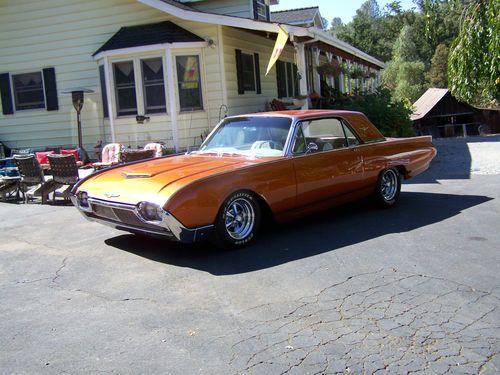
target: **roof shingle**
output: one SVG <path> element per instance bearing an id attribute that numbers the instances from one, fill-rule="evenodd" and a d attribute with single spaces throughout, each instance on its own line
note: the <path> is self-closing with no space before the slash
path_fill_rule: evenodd
<path id="1" fill-rule="evenodd" d="M 281 11 L 271 12 L 271 21 L 274 22 L 289 24 L 304 24 L 313 23 L 316 15 L 319 10 L 319 7 L 315 7 L 301 8 Z"/>
<path id="2" fill-rule="evenodd" d="M 93 55 L 94 56 L 100 52 L 119 49 L 157 44 L 170 43 L 197 42 L 204 41 L 202 38 L 192 33 L 169 21 L 160 22 L 160 23 L 123 27 L 98 49 Z"/>

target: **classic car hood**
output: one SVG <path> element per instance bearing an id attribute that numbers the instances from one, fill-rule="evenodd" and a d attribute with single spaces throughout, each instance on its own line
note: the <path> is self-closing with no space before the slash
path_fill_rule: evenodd
<path id="1" fill-rule="evenodd" d="M 78 190 L 86 190 L 91 197 L 112 201 L 135 204 L 143 200 L 164 204 L 168 197 L 181 187 L 200 178 L 253 165 L 277 158 L 253 158 L 238 156 L 230 156 L 224 157 L 212 155 L 195 155 L 183 155 L 157 159 L 127 165 L 90 176 L 78 186 Z"/>

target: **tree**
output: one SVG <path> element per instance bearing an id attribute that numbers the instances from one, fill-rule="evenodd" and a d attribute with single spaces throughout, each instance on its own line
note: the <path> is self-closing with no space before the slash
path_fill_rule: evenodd
<path id="1" fill-rule="evenodd" d="M 340 30 L 345 26 L 343 23 L 341 18 L 339 17 L 334 17 L 331 22 L 331 26 L 329 30 L 331 34 L 335 35 L 336 36 L 339 30 Z"/>
<path id="2" fill-rule="evenodd" d="M 402 29 L 398 38 L 394 44 L 392 60 L 388 65 L 382 75 L 382 83 L 393 92 L 393 96 L 396 100 L 405 101 L 412 103 L 424 92 L 424 80 L 425 64 L 418 60 L 417 53 L 416 44 L 414 40 L 414 33 L 411 26 L 406 25 Z"/>
<path id="3" fill-rule="evenodd" d="M 493 108 L 500 108 L 500 23 L 497 18 L 500 13 L 500 2 L 496 0 L 476 0 L 467 7 L 463 15 L 458 36 L 451 45 L 448 62 L 448 77 L 450 90 L 453 96 L 474 106 Z"/>
<path id="4" fill-rule="evenodd" d="M 447 71 L 448 65 L 448 57 L 449 51 L 445 44 L 439 44 L 436 48 L 434 55 L 431 60 L 431 65 L 429 70 L 426 74 L 426 80 L 429 86 L 429 87 L 444 88 L 448 87 Z"/>

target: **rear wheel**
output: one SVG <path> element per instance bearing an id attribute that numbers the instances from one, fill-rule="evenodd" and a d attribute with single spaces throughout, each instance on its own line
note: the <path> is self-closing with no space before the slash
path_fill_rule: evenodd
<path id="1" fill-rule="evenodd" d="M 401 177 L 397 169 L 391 168 L 385 170 L 381 172 L 378 180 L 375 192 L 375 196 L 379 204 L 383 207 L 390 207 L 394 205 L 397 201 L 399 197 L 401 188 Z"/>
<path id="2" fill-rule="evenodd" d="M 214 242 L 219 246 L 226 248 L 237 248 L 245 245 L 255 238 L 260 226 L 261 216 L 261 212 L 259 204 L 253 195 L 247 192 L 236 192 L 229 196 L 223 204 L 217 216 L 215 223 L 215 231 Z"/>

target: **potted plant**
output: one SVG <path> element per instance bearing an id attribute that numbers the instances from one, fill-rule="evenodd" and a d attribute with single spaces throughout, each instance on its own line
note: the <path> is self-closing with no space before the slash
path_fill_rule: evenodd
<path id="1" fill-rule="evenodd" d="M 364 73 L 362 69 L 358 66 L 357 66 L 352 69 L 351 69 L 350 73 L 350 77 L 353 79 L 358 79 L 363 77 Z"/>
<path id="2" fill-rule="evenodd" d="M 329 76 L 338 77 L 342 71 L 342 68 L 340 64 L 337 60 L 332 60 L 331 62 L 325 63 L 321 65 L 316 68 L 318 73 L 321 75 Z"/>

